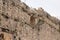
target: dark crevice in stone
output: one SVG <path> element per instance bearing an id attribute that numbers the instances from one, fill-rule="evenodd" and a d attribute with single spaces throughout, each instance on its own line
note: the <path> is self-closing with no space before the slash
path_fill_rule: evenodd
<path id="1" fill-rule="evenodd" d="M 3 14 L 1 14 L 4 18 L 9 19 L 9 17 L 7 15 Z"/>
<path id="2" fill-rule="evenodd" d="M 19 39 L 20 40 L 21 40 L 20 36 Z"/>
<path id="3" fill-rule="evenodd" d="M 15 17 L 14 21 L 19 22 L 19 19 L 16 19 Z"/>
<path id="4" fill-rule="evenodd" d="M 9 29 L 1 28 L 3 32 L 9 32 Z"/>
<path id="5" fill-rule="evenodd" d="M 15 6 L 15 4 L 16 3 L 12 2 L 12 5 Z"/>
<path id="6" fill-rule="evenodd" d="M 4 34 L 1 33 L 0 36 L 0 40 L 4 39 Z"/>
<path id="7" fill-rule="evenodd" d="M 16 40 L 16 36 L 14 34 L 13 39 L 14 40 Z"/>
<path id="8" fill-rule="evenodd" d="M 4 34 L 1 33 L 0 36 L 2 39 L 4 36 Z"/>
<path id="9" fill-rule="evenodd" d="M 34 29 L 34 27 L 31 28 Z"/>
<path id="10" fill-rule="evenodd" d="M 5 2 L 2 3 L 5 5 Z"/>
<path id="11" fill-rule="evenodd" d="M 40 29 L 38 26 L 38 31 L 39 33 Z"/>
<path id="12" fill-rule="evenodd" d="M 17 36 L 14 36 L 14 40 L 16 37 Z"/>
<path id="13" fill-rule="evenodd" d="M 6 4 L 6 0 L 1 0 L 3 1 L 3 5 L 5 5 Z"/>
<path id="14" fill-rule="evenodd" d="M 23 8 L 21 9 L 25 12 L 26 12 L 28 11 Z"/>
<path id="15" fill-rule="evenodd" d="M 17 34 L 16 30 L 11 30 L 6 28 L 2 28 L 0 27 L 2 32 L 5 32 L 11 34 L 16 34 L 17 36 Z"/>

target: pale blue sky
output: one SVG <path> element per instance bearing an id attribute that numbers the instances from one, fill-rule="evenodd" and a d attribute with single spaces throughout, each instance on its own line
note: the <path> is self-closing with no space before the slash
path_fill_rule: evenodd
<path id="1" fill-rule="evenodd" d="M 60 19 L 60 0 L 20 0 L 24 2 L 28 5 L 33 8 L 36 8 L 41 7 L 51 15 L 56 17 Z"/>

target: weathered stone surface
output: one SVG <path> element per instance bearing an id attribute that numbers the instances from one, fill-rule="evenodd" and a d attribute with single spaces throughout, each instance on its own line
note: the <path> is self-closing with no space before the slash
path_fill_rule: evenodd
<path id="1" fill-rule="evenodd" d="M 53 17 L 50 15 L 45 11 L 44 10 L 44 9 L 40 7 L 41 8 L 35 9 L 29 7 L 24 3 L 19 0 L 0 0 L 0 40 L 60 40 L 59 36 L 60 38 L 60 20 L 54 17 Z"/>

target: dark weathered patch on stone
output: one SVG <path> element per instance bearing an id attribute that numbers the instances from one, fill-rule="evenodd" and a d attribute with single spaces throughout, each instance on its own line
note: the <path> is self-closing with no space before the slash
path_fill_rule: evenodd
<path id="1" fill-rule="evenodd" d="M 38 25 L 40 25 L 44 24 L 44 21 L 40 19 L 39 20 L 37 24 Z"/>
<path id="2" fill-rule="evenodd" d="M 14 21 L 19 22 L 19 19 L 15 18 Z"/>
<path id="3" fill-rule="evenodd" d="M 22 11 L 26 12 L 28 11 L 23 8 L 22 9 L 22 10 Z"/>
<path id="4" fill-rule="evenodd" d="M 9 32 L 9 29 L 3 28 L 1 28 L 3 32 Z"/>
<path id="5" fill-rule="evenodd" d="M 0 40 L 4 39 L 4 34 L 1 33 L 0 36 Z"/>
<path id="6" fill-rule="evenodd" d="M 1 15 L 5 18 L 8 19 L 10 18 L 6 15 L 2 13 Z"/>
<path id="7" fill-rule="evenodd" d="M 12 2 L 11 5 L 15 6 L 15 4 L 16 3 Z"/>
<path id="8" fill-rule="evenodd" d="M 20 40 L 21 40 L 20 36 L 19 39 Z"/>

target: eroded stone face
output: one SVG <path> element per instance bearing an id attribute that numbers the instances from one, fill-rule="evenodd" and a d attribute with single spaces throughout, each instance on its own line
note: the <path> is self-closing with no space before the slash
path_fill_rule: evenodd
<path id="1" fill-rule="evenodd" d="M 44 11 L 44 9 L 40 8 L 37 11 L 36 9 L 34 10 L 34 9 L 31 9 L 27 5 L 21 2 L 20 0 L 0 0 L 0 40 L 60 40 L 59 36 L 60 37 L 60 33 L 59 33 L 60 30 L 59 30 L 59 27 L 60 27 L 60 21 L 58 19 L 55 20 L 55 18 L 52 18 L 51 16 Z M 33 14 L 33 15 L 32 14 Z M 32 15 L 32 16 L 31 15 Z M 58 21 L 57 21 L 58 20 Z M 55 22 L 56 21 L 56 22 Z"/>

